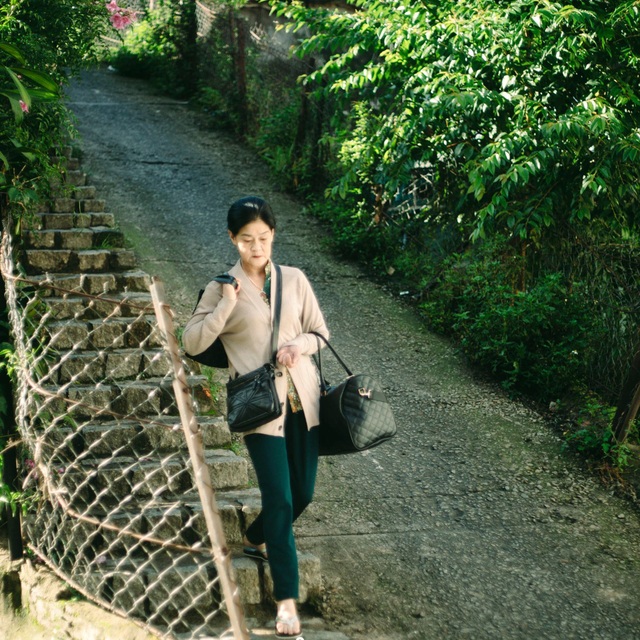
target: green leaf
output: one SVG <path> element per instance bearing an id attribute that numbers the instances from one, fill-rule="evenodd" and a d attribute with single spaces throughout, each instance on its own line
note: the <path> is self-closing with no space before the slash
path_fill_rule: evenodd
<path id="1" fill-rule="evenodd" d="M 10 68 L 6 67 L 5 68 L 6 71 L 12 79 L 17 88 L 21 98 L 29 107 L 31 104 L 31 98 L 27 90 L 23 84 L 14 72 Z"/>
<path id="2" fill-rule="evenodd" d="M 6 43 L 0 42 L 0 49 L 8 53 L 22 64 L 25 64 L 25 60 L 21 52 L 15 47 Z"/>
<path id="3" fill-rule="evenodd" d="M 48 75 L 43 73 L 22 67 L 18 68 L 14 67 L 13 69 L 16 73 L 29 78 L 40 85 L 40 86 L 57 95 L 59 91 L 59 87 L 55 80 Z"/>

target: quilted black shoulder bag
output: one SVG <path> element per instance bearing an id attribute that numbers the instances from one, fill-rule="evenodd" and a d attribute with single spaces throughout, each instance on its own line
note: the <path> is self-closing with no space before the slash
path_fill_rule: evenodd
<path id="1" fill-rule="evenodd" d="M 227 420 L 230 431 L 235 432 L 244 432 L 252 430 L 277 418 L 282 415 L 282 407 L 275 387 L 276 363 L 276 358 L 281 310 L 282 290 L 282 278 L 280 266 L 271 263 L 277 274 L 273 325 L 271 344 L 271 361 L 248 373 L 229 380 L 226 386 L 227 392 Z"/>
<path id="2" fill-rule="evenodd" d="M 314 332 L 318 341 L 318 351 L 317 360 L 320 377 L 320 423 L 319 430 L 320 446 L 319 451 L 320 455 L 335 455 L 360 452 L 376 446 L 395 436 L 397 429 L 390 406 L 380 385 L 375 379 L 366 374 L 353 374 L 324 336 Z M 322 360 L 320 339 L 322 339 L 349 376 L 336 386 L 329 386 L 322 375 Z"/>

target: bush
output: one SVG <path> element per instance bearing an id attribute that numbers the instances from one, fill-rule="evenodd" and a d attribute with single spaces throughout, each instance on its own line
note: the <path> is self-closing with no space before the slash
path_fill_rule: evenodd
<path id="1" fill-rule="evenodd" d="M 106 4 L 92 0 L 22 0 L 0 6 L 0 107 L 0 210 L 12 205 L 17 218 L 29 211 L 35 201 L 48 191 L 50 180 L 59 175 L 59 168 L 51 162 L 50 154 L 53 149 L 67 143 L 72 133 L 69 114 L 61 101 L 61 88 L 72 74 L 96 58 L 99 37 L 108 28 L 108 15 Z"/>
<path id="2" fill-rule="evenodd" d="M 181 6 L 176 3 L 166 3 L 153 10 L 149 11 L 124 34 L 122 45 L 110 54 L 109 61 L 122 75 L 150 80 L 158 90 L 176 97 L 184 97 L 191 94 L 192 73 L 185 68 L 184 54 L 187 47 L 187 31 L 185 22 L 188 18 L 187 12 L 181 10 Z"/>
<path id="3" fill-rule="evenodd" d="M 505 388 L 521 391 L 545 401 L 559 397 L 584 382 L 595 327 L 593 314 L 584 300 L 580 285 L 569 287 L 560 274 L 553 273 L 542 276 L 525 290 L 517 290 L 521 267 L 515 259 L 509 264 L 496 258 L 496 245 L 477 254 L 448 261 L 438 287 L 430 293 L 428 300 L 422 304 L 422 309 L 432 327 L 440 331 L 451 331 L 469 360 L 495 375 Z"/>

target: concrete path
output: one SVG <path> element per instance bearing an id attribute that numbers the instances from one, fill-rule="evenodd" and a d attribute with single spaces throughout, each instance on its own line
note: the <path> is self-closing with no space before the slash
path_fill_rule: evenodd
<path id="1" fill-rule="evenodd" d="M 68 104 L 77 116 L 84 154 L 83 166 L 110 206 L 146 271 L 161 276 L 182 323 L 189 315 L 199 288 L 236 259 L 225 229 L 226 209 L 235 198 L 258 193 L 271 201 L 278 218 L 275 260 L 303 268 L 314 286 L 332 332 L 334 345 L 355 370 L 369 372 L 385 381 L 398 419 L 399 437 L 368 454 L 321 460 L 316 501 L 296 526 L 300 548 L 321 557 L 326 584 L 325 597 L 318 605 L 326 618 L 356 640 L 406 639 L 592 639 L 627 640 L 640 637 L 640 518 L 636 507 L 610 493 L 561 451 L 561 442 L 540 416 L 506 398 L 498 389 L 473 377 L 450 344 L 424 331 L 412 312 L 367 276 L 367 272 L 328 253 L 322 226 L 305 215 L 299 202 L 273 188 L 263 165 L 231 136 L 205 129 L 199 116 L 179 102 L 155 95 L 142 83 L 97 70 L 73 83 Z"/>

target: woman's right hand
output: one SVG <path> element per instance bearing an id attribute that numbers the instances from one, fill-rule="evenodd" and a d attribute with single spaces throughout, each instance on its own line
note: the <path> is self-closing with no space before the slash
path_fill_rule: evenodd
<path id="1" fill-rule="evenodd" d="M 230 284 L 222 284 L 222 296 L 233 300 L 237 300 L 238 295 L 241 289 L 241 283 L 238 279 L 236 282 L 237 283 L 235 287 Z"/>

